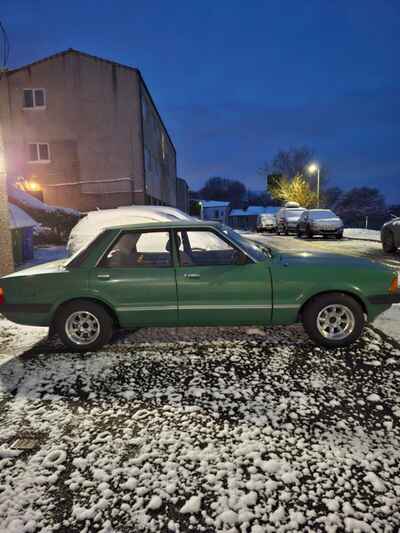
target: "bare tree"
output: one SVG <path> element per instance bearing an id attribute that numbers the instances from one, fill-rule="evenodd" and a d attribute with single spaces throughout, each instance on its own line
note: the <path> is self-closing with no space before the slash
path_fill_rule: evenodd
<path id="1" fill-rule="evenodd" d="M 309 182 L 312 189 L 316 189 L 316 176 L 309 174 L 308 167 L 315 158 L 315 154 L 314 150 L 306 146 L 302 146 L 298 147 L 293 147 L 286 150 L 282 149 L 277 152 L 270 162 L 266 162 L 260 171 L 262 175 L 266 176 L 269 174 L 280 174 L 284 177 L 290 180 L 299 175 L 306 177 Z M 320 187 L 322 189 L 327 180 L 327 168 L 324 166 L 320 166 Z"/>

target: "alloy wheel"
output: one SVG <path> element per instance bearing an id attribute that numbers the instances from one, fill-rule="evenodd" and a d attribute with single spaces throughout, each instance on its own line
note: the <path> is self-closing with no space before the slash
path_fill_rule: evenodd
<path id="1" fill-rule="evenodd" d="M 73 312 L 67 319 L 65 325 L 65 332 L 69 340 L 75 344 L 81 346 L 90 344 L 97 340 L 100 334 L 101 329 L 99 320 L 95 315 L 87 311 L 81 311 Z"/>
<path id="2" fill-rule="evenodd" d="M 355 316 L 350 308 L 341 304 L 332 304 L 325 307 L 318 313 L 317 320 L 317 327 L 320 334 L 328 340 L 342 340 L 349 336 L 353 331 L 355 327 Z"/>

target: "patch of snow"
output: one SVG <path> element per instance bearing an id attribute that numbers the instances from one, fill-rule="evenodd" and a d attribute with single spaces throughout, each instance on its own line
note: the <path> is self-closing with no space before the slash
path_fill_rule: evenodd
<path id="1" fill-rule="evenodd" d="M 363 228 L 344 228 L 344 236 L 348 238 L 363 240 L 367 240 L 376 241 L 380 242 L 381 240 L 380 231 Z"/>

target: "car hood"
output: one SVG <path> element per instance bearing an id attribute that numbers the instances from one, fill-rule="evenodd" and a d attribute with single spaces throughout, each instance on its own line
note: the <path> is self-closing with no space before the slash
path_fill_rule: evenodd
<path id="1" fill-rule="evenodd" d="M 284 252 L 278 252 L 281 262 L 286 263 L 299 263 L 312 265 L 333 266 L 336 268 L 366 268 L 379 270 L 392 271 L 390 268 L 378 262 L 366 258 L 321 252 L 309 251 Z"/>
<path id="2" fill-rule="evenodd" d="M 68 259 L 66 258 L 59 260 L 45 263 L 28 268 L 18 271 L 8 275 L 0 279 L 5 279 L 18 277 L 25 276 L 32 276 L 36 275 L 53 273 L 62 272 L 64 265 Z"/>
<path id="3" fill-rule="evenodd" d="M 400 224 L 400 217 L 396 217 L 398 218 L 392 218 L 394 219 L 390 220 L 383 224 L 382 228 L 390 226 L 399 226 Z"/>

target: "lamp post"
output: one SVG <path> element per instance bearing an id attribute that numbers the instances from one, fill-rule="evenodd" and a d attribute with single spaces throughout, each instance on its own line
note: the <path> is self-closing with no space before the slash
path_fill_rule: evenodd
<path id="1" fill-rule="evenodd" d="M 14 265 L 11 235 L 9 221 L 8 203 L 6 177 L 6 168 L 5 153 L 1 125 L 0 121 L 0 276 L 6 275 L 14 270 Z"/>
<path id="2" fill-rule="evenodd" d="M 315 163 L 313 163 L 309 165 L 308 169 L 311 175 L 312 174 L 317 173 L 317 206 L 319 209 L 320 205 L 320 169 L 318 165 Z"/>

